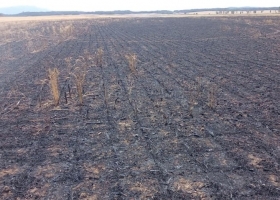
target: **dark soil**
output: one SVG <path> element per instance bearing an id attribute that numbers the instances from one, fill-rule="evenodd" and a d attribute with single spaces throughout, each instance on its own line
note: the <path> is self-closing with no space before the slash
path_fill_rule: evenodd
<path id="1" fill-rule="evenodd" d="M 280 199 L 280 22 L 279 17 L 232 17 L 202 18 L 152 18 L 106 19 L 75 21 L 74 28 L 80 31 L 74 37 L 62 42 L 55 43 L 44 50 L 31 53 L 22 48 L 22 41 L 14 41 L 0 46 L 1 59 L 0 64 L 0 199 Z M 103 48 L 104 54 L 102 66 L 91 63 L 88 70 L 84 87 L 84 103 L 79 105 L 74 81 L 68 74 L 65 58 L 72 57 L 74 61 L 87 52 L 94 55 L 98 48 Z M 57 67 L 60 72 L 59 80 L 61 95 L 59 107 L 52 105 L 52 98 L 48 84 L 47 69 Z M 131 73 L 125 56 L 131 53 L 137 54 L 137 74 Z M 2 56 L 9 47 L 10 58 Z M 210 92 L 215 89 L 212 98 Z"/>

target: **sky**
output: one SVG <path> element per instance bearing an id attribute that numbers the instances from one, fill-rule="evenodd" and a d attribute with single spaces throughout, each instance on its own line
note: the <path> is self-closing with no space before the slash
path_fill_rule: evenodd
<path id="1" fill-rule="evenodd" d="M 234 7 L 250 6 L 253 7 L 269 7 L 280 6 L 280 0 L 215 0 L 162 0 L 164 1 L 156 0 L 66 0 L 68 1 L 60 0 L 0 0 L 0 8 L 3 7 L 20 6 L 25 5 L 30 6 L 34 6 L 54 11 L 96 11 L 127 10 L 137 11 L 162 10 L 177 10 L 199 8 Z"/>

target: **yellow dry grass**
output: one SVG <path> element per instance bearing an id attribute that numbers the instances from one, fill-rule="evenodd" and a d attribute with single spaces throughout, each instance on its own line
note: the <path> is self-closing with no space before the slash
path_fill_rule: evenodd
<path id="1" fill-rule="evenodd" d="M 213 109 L 216 107 L 217 103 L 217 87 L 214 85 L 213 85 L 209 88 L 208 97 L 208 106 Z"/>
<path id="2" fill-rule="evenodd" d="M 72 74 L 75 80 L 75 82 L 77 90 L 79 102 L 81 104 L 83 104 L 83 89 L 85 81 L 86 73 L 86 71 L 81 69 L 82 68 L 77 67 L 76 69 L 75 67 L 75 72 L 73 73 Z"/>
<path id="3" fill-rule="evenodd" d="M 95 54 L 95 62 L 96 66 L 100 66 L 101 68 L 103 61 L 103 54 L 104 52 L 102 48 L 98 48 L 97 52 Z"/>
<path id="4" fill-rule="evenodd" d="M 59 89 L 58 80 L 59 72 L 57 68 L 52 69 L 54 70 L 50 69 L 49 68 L 49 73 L 50 85 L 51 91 L 53 98 L 55 106 L 57 106 L 59 103 Z"/>
<path id="5" fill-rule="evenodd" d="M 134 74 L 138 73 L 137 72 L 136 68 L 137 58 L 136 54 L 128 54 L 130 55 L 126 55 L 126 59 L 128 60 L 130 71 Z"/>

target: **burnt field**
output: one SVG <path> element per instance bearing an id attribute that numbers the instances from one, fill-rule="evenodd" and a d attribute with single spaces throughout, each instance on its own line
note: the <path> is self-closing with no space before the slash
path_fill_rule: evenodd
<path id="1" fill-rule="evenodd" d="M 153 18 L 95 19 L 63 21 L 47 21 L 24 23 L 8 22 L 1 25 L 0 58 L 0 199 L 268 199 L 280 199 L 280 193 L 280 28 L 279 17 Z M 58 100 L 54 101 L 49 69 L 58 69 Z"/>

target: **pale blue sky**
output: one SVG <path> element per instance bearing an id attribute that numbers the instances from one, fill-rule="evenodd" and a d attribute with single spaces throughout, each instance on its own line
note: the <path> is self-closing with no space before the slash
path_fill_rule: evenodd
<path id="1" fill-rule="evenodd" d="M 178 10 L 183 9 L 202 8 L 225 7 L 257 6 L 262 7 L 280 6 L 280 0 L 216 0 L 166 0 L 162 1 L 150 0 L 66 0 L 68 1 L 62 0 L 0 0 L 0 7 L 6 7 L 22 5 L 35 6 L 40 8 L 44 8 L 50 10 L 56 10 L 65 11 L 69 10 L 90 11 L 96 11 L 101 10 L 105 11 L 112 10 L 131 10 L 135 11 L 144 10 Z"/>

